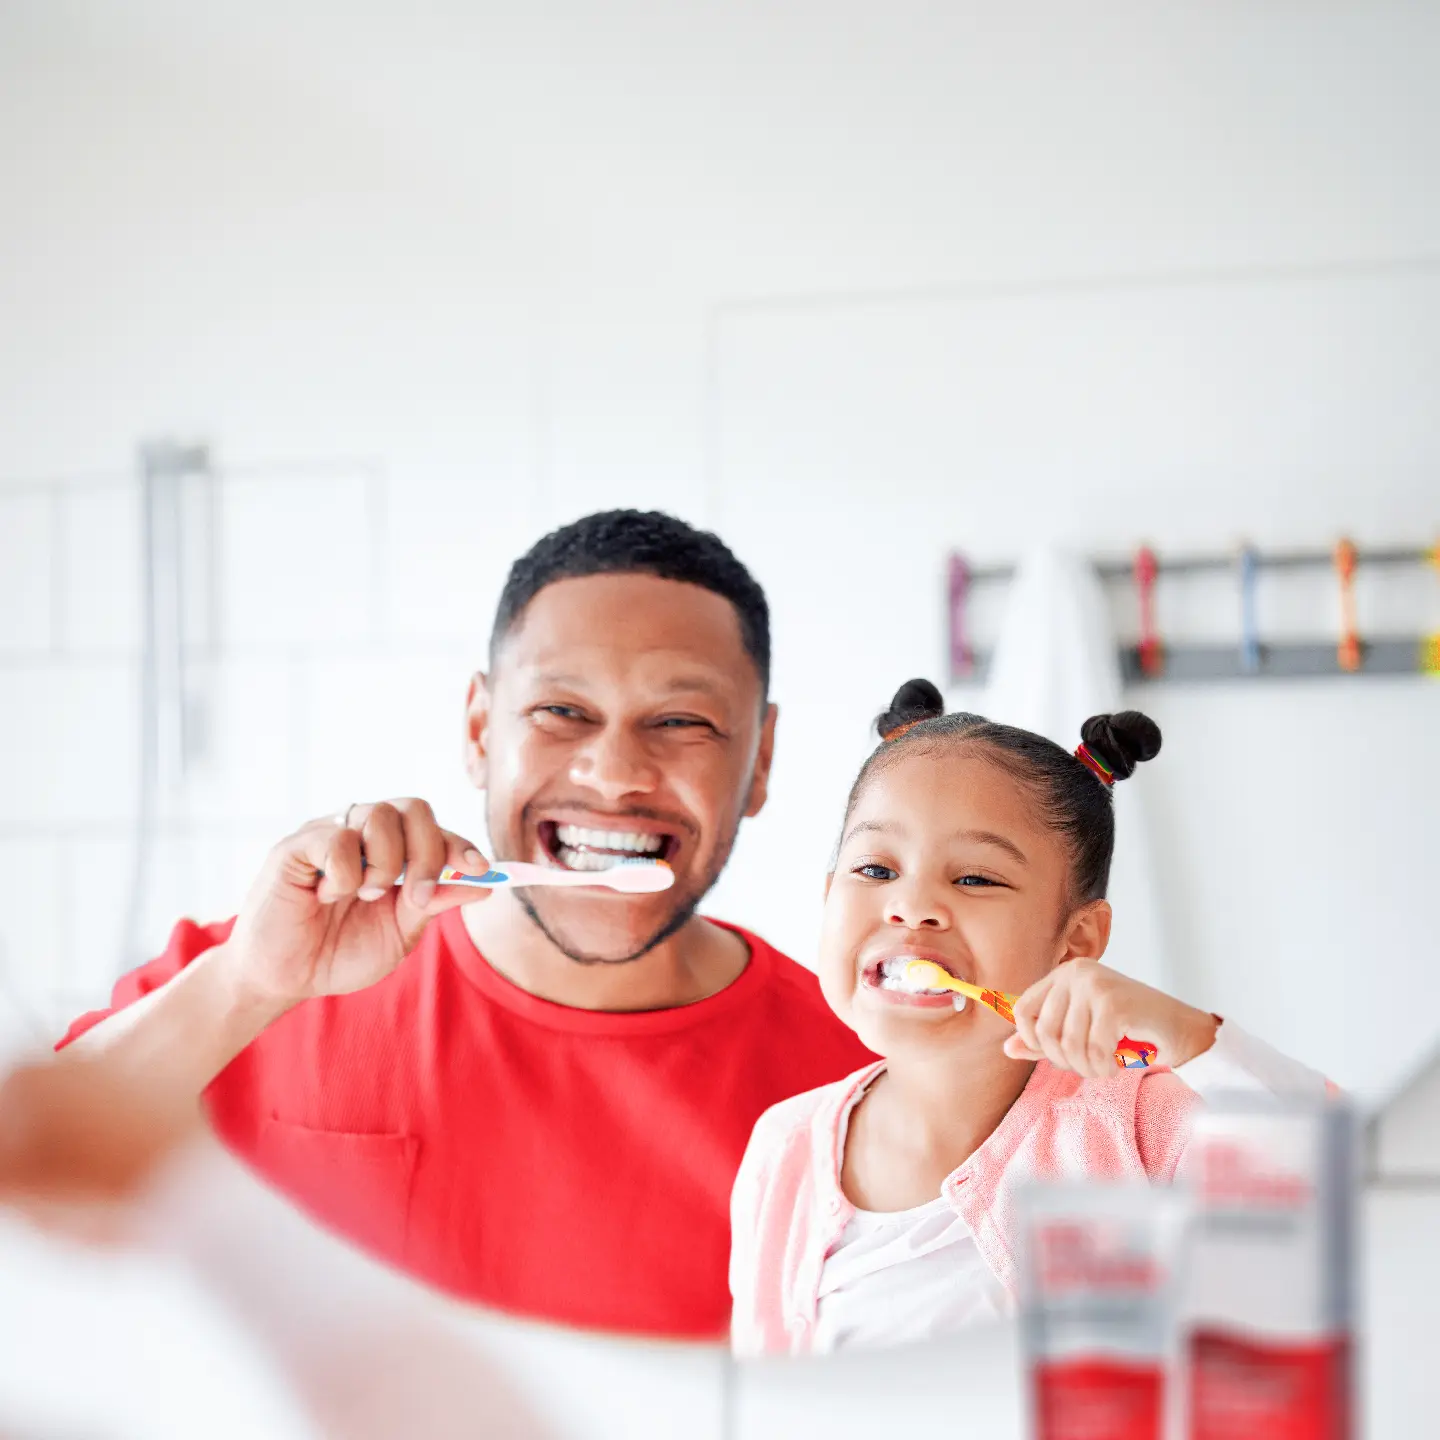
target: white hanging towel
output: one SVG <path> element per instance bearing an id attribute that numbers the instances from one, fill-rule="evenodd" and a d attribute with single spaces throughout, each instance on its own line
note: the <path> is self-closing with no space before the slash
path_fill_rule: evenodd
<path id="1" fill-rule="evenodd" d="M 988 718 L 1041 733 L 1071 751 L 1079 744 L 1081 724 L 1091 715 L 1124 709 L 1116 637 L 1103 589 L 1091 563 L 1048 546 L 1027 554 L 1016 569 L 984 693 L 982 711 Z M 1116 915 L 1106 963 L 1149 984 L 1168 990 L 1172 978 L 1164 944 L 1143 804 L 1144 766 L 1133 777 L 1115 787 L 1116 845 L 1108 892 Z"/>

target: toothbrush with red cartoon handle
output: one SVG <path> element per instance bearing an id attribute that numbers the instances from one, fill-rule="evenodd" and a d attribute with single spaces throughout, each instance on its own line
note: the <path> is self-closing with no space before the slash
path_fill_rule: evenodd
<path id="1" fill-rule="evenodd" d="M 931 961 L 911 959 L 904 965 L 903 978 L 917 989 L 943 990 L 962 995 L 988 1007 L 1009 1023 L 1015 1024 L 1013 1005 L 1019 997 L 959 980 Z M 1115 1052 L 1116 1066 L 1122 1069 L 1146 1069 L 1157 1061 L 1158 1048 L 1147 1042 L 1135 1040 L 1122 1036 Z"/>

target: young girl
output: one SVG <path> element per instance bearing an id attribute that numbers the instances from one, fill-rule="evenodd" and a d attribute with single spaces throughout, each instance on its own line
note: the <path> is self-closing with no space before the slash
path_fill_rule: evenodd
<path id="1" fill-rule="evenodd" d="M 741 1165 L 732 1200 L 733 1345 L 739 1353 L 809 1352 L 928 1338 L 1010 1309 L 1016 1278 L 1014 1193 L 1030 1180 L 1173 1176 L 1184 1148 L 1191 1112 L 1204 1090 L 1243 1087 L 1323 1094 L 1325 1080 L 1209 1014 L 1102 966 L 1113 914 L 1105 896 L 1114 838 L 1111 786 L 1160 751 L 1159 727 L 1137 711 L 1091 718 L 1074 755 L 1038 735 L 966 714 L 946 714 L 935 686 L 911 680 L 877 723 L 882 737 L 851 790 L 834 870 L 827 885 L 818 974 L 829 1005 L 882 1060 L 843 1080 L 777 1104 L 760 1117 Z M 989 1009 L 942 992 L 916 994 L 900 985 L 898 970 L 909 959 L 927 959 L 971 983 L 1019 995 L 1013 1028 Z M 1123 1035 L 1155 1044 L 1158 1069 L 1118 1069 L 1114 1053 Z"/>

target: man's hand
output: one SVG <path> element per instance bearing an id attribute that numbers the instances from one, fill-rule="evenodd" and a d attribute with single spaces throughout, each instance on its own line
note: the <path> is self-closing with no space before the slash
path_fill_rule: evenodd
<path id="1" fill-rule="evenodd" d="M 439 827 L 427 802 L 413 798 L 352 806 L 345 818 L 310 822 L 271 850 L 242 907 L 225 947 L 225 968 L 237 998 L 285 1007 L 316 996 L 361 990 L 391 974 L 416 943 L 429 921 L 445 910 L 487 897 L 490 891 L 436 885 L 444 866 L 479 874 L 488 862 L 467 839 Z M 404 884 L 394 884 L 403 871 Z"/>
<path id="2" fill-rule="evenodd" d="M 1156 1062 L 1173 1069 L 1209 1049 L 1214 1042 L 1218 1022 L 1215 1017 L 1089 958 L 1065 961 L 1025 991 L 1014 1004 L 1016 1034 L 1005 1041 L 1005 1053 L 1015 1059 L 1043 1060 L 1091 1079 L 1116 1075 L 1115 1051 L 1123 1037 L 1147 1041 L 1157 1046 Z"/>

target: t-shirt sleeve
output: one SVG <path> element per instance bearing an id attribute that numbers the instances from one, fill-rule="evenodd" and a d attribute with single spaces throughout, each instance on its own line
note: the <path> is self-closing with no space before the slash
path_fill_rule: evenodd
<path id="1" fill-rule="evenodd" d="M 1259 1092 L 1281 1097 L 1321 1098 L 1335 1092 L 1335 1087 L 1322 1075 L 1242 1029 L 1232 1021 L 1221 1021 L 1211 1048 L 1178 1067 L 1172 1072 L 1202 1098 L 1227 1091 Z"/>
<path id="2" fill-rule="evenodd" d="M 227 939 L 235 923 L 233 918 L 216 924 L 200 925 L 190 920 L 182 920 L 174 927 L 163 954 L 122 976 L 114 986 L 109 1007 L 89 1012 L 77 1018 L 55 1048 L 59 1050 L 71 1044 L 104 1020 L 163 986 L 197 957 Z"/>

